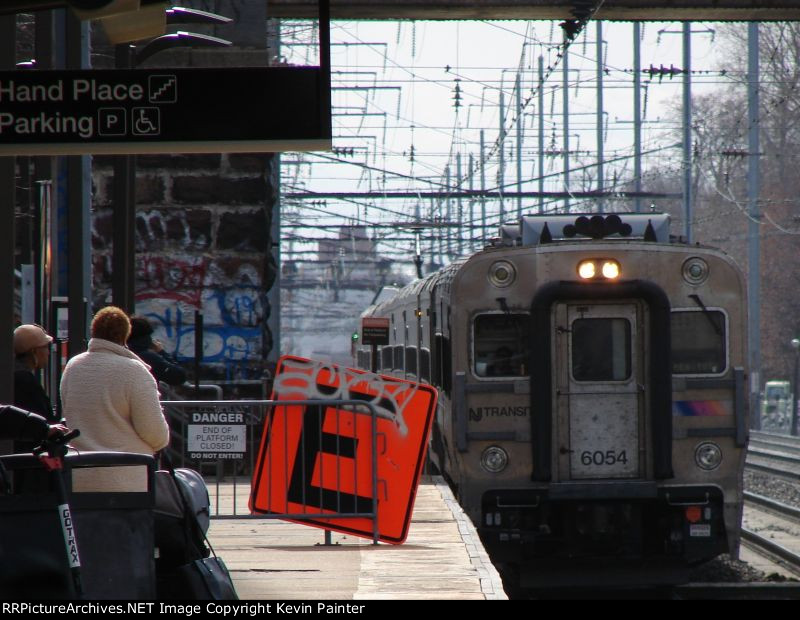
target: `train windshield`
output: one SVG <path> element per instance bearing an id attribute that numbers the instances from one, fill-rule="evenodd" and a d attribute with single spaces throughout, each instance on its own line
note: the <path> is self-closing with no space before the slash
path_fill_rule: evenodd
<path id="1" fill-rule="evenodd" d="M 726 370 L 726 326 L 724 314 L 720 311 L 707 310 L 703 311 L 675 311 L 671 313 L 672 370 L 673 374 L 719 374 Z"/>
<path id="2" fill-rule="evenodd" d="M 624 381 L 631 376 L 631 326 L 628 320 L 620 318 L 598 318 L 596 319 L 577 319 L 572 324 L 572 371 L 575 381 Z"/>
<path id="3" fill-rule="evenodd" d="M 476 317 L 474 323 L 474 372 L 477 377 L 521 377 L 526 375 L 527 359 L 528 326 L 530 318 L 528 314 L 499 313 L 495 314 L 483 314 Z"/>

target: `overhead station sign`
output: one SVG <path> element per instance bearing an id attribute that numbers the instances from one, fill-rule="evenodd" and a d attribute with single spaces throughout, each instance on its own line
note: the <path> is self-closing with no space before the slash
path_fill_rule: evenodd
<path id="1" fill-rule="evenodd" d="M 263 68 L 224 68 L 136 70 L 24 71 L 0 71 L 0 154 L 29 155 L 51 155 L 105 153 L 111 154 L 235 152 L 274 152 L 290 150 L 325 150 L 331 148 L 329 92 L 324 92 L 321 69 L 314 67 L 267 67 Z"/>

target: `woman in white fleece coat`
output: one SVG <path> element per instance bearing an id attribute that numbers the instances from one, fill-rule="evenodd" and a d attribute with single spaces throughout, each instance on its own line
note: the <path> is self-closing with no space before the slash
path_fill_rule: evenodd
<path id="1" fill-rule="evenodd" d="M 169 429 L 160 405 L 157 385 L 146 364 L 125 346 L 131 327 L 127 315 L 118 307 L 108 306 L 97 313 L 92 322 L 88 351 L 71 358 L 64 369 L 61 381 L 61 398 L 64 416 L 69 427 L 79 429 L 81 435 L 72 443 L 77 449 L 85 451 L 113 451 L 141 453 L 152 455 L 167 445 L 169 440 Z M 75 471 L 73 477 L 73 488 L 77 491 L 146 491 L 146 471 L 141 467 L 111 467 Z"/>

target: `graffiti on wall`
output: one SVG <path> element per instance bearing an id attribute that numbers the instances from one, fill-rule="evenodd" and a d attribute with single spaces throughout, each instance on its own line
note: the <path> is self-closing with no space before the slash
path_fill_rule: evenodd
<path id="1" fill-rule="evenodd" d="M 136 294 L 136 301 L 150 299 L 164 299 L 181 302 L 200 308 L 202 295 L 209 259 L 202 257 L 194 261 L 170 259 L 159 256 L 149 256 L 145 255 L 140 257 L 138 264 L 137 281 L 140 287 Z"/>
<path id="2" fill-rule="evenodd" d="M 253 363 L 263 362 L 263 328 L 266 300 L 260 288 L 253 286 L 238 288 L 218 284 L 217 288 L 203 287 L 209 268 L 208 260 L 168 260 L 162 257 L 144 257 L 140 266 L 140 289 L 136 292 L 137 313 L 147 316 L 154 328 L 156 337 L 164 344 L 165 350 L 183 362 L 193 361 L 195 354 L 195 311 L 201 311 L 203 315 L 203 364 L 223 366 L 226 379 L 260 378 L 261 372 Z"/>

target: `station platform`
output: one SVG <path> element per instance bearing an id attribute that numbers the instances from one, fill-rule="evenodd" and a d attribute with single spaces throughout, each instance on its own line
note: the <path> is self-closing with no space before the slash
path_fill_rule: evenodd
<path id="1" fill-rule="evenodd" d="M 404 599 L 459 600 L 507 599 L 501 580 L 483 548 L 473 524 L 460 508 L 446 483 L 439 477 L 425 477 L 419 487 L 407 541 L 404 545 L 373 544 L 370 540 L 332 532 L 330 545 L 324 545 L 325 532 L 321 529 L 279 520 L 249 517 L 212 519 L 208 534 L 217 554 L 222 557 L 229 569 L 240 598 L 244 600 L 345 600 Z M 218 487 L 210 483 L 212 507 L 233 503 L 233 483 L 221 483 Z M 238 484 L 235 493 L 236 514 L 247 514 L 248 487 Z"/>

